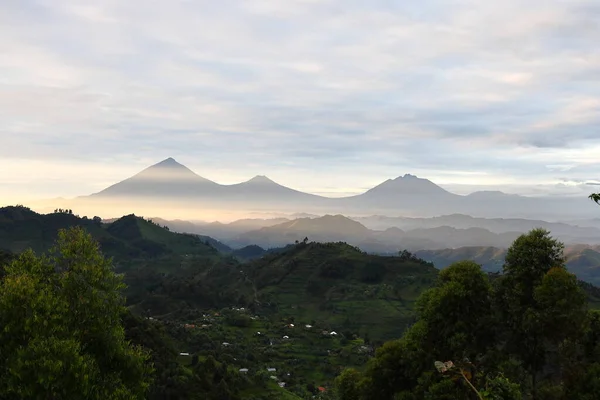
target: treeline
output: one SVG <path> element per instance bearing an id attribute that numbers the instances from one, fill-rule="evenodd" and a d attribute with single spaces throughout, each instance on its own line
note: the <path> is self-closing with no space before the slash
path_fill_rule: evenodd
<path id="1" fill-rule="evenodd" d="M 551 237 L 548 231 L 536 229 L 518 238 L 508 250 L 502 274 L 491 281 L 478 264 L 468 261 L 458 262 L 440 272 L 436 285 L 422 294 L 417 305 L 417 321 L 400 339 L 384 343 L 362 372 L 348 368 L 335 380 L 339 400 L 425 400 L 481 399 L 508 400 L 527 399 L 538 400 L 597 399 L 600 388 L 600 316 L 597 312 L 588 310 L 586 295 L 580 287 L 574 275 L 566 270 L 562 244 Z"/>

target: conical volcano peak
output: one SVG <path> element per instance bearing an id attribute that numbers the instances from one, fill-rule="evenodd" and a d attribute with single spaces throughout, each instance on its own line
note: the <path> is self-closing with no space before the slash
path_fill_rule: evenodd
<path id="1" fill-rule="evenodd" d="M 170 157 L 152 166 L 153 167 L 182 167 L 186 168 L 186 167 L 175 160 L 174 158 Z"/>
<path id="2" fill-rule="evenodd" d="M 256 175 L 247 182 L 256 183 L 274 183 L 273 181 L 266 176 L 262 175 Z"/>
<path id="3" fill-rule="evenodd" d="M 422 195 L 448 193 L 447 191 L 427 179 L 417 177 L 416 175 L 406 174 L 393 179 L 389 179 L 367 192 L 371 194 L 379 193 L 383 196 L 397 195 L 402 194 L 420 194 Z"/>
<path id="4" fill-rule="evenodd" d="M 111 186 L 96 194 L 96 195 L 129 197 L 142 197 L 146 196 L 165 197 L 184 197 L 194 195 L 203 191 L 208 187 L 215 189 L 220 185 L 198 175 L 187 167 L 181 164 L 171 157 L 166 159 L 145 169 L 133 176 Z M 204 185 L 202 188 L 197 185 Z"/>

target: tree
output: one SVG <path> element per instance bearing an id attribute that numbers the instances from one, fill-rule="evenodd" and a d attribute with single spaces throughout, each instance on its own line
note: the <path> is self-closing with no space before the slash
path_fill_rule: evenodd
<path id="1" fill-rule="evenodd" d="M 535 290 L 534 297 L 538 310 L 538 320 L 544 332 L 544 338 L 556 346 L 568 338 L 577 338 L 583 331 L 588 318 L 587 305 L 587 298 L 585 294 L 578 286 L 576 277 L 563 268 L 553 268 L 545 274 L 541 283 Z"/>
<path id="2" fill-rule="evenodd" d="M 431 352 L 433 357 L 444 359 L 449 359 L 453 357 L 461 357 L 474 358 L 485 353 L 494 341 L 494 331 L 491 319 L 491 288 L 487 277 L 479 265 L 471 261 L 461 261 L 453 264 L 440 272 L 437 283 L 435 287 L 423 293 L 417 304 L 419 317 L 426 325 L 425 339 L 427 347 Z"/>
<path id="3" fill-rule="evenodd" d="M 361 374 L 356 370 L 352 368 L 348 368 L 343 371 L 335 380 L 335 388 L 337 395 L 340 400 L 360 400 L 360 394 L 358 386 Z"/>
<path id="4" fill-rule="evenodd" d="M 439 273 L 436 286 L 422 294 L 417 303 L 417 322 L 407 330 L 401 339 L 386 343 L 378 349 L 374 358 L 369 361 L 359 388 L 365 399 L 412 399 L 414 393 L 430 393 L 431 399 L 456 399 L 456 394 L 468 396 L 464 390 L 451 382 L 443 382 L 442 377 L 435 374 L 430 369 L 436 359 L 447 360 L 454 356 L 476 358 L 485 353 L 488 348 L 494 345 L 494 326 L 491 320 L 491 288 L 486 275 L 482 271 L 479 265 L 471 261 L 462 261 L 453 264 Z"/>
<path id="5" fill-rule="evenodd" d="M 27 251 L 6 267 L 6 275 L 0 283 L 0 355 L 0 398 L 21 399 L 142 399 L 149 388 L 151 368 L 148 362 L 148 355 L 138 347 L 131 346 L 125 339 L 121 319 L 125 311 L 121 277 L 114 273 L 110 260 L 104 258 L 97 243 L 81 227 L 60 231 L 56 245 L 46 256 L 38 257 L 31 251 Z"/>
<path id="6" fill-rule="evenodd" d="M 600 193 L 593 193 L 589 196 L 589 200 L 590 199 L 598 204 L 600 204 Z"/>
<path id="7" fill-rule="evenodd" d="M 516 239 L 507 252 L 504 267 L 504 276 L 500 279 L 497 292 L 497 307 L 500 319 L 504 326 L 503 344 L 507 351 L 522 361 L 530 376 L 532 389 L 531 398 L 536 400 L 538 383 L 543 367 L 547 365 L 550 346 L 554 348 L 565 340 L 574 338 L 582 328 L 585 317 L 585 296 L 577 284 L 575 277 L 567 272 L 563 252 L 564 245 L 551 237 L 549 232 L 543 229 L 535 229 Z"/>

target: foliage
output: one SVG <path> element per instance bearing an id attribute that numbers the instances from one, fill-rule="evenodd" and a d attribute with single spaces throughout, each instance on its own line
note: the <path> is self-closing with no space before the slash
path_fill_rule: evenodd
<path id="1" fill-rule="evenodd" d="M 432 265 L 405 251 L 394 257 L 372 256 L 344 243 L 299 243 L 272 252 L 250 247 L 239 254 L 219 254 L 208 239 L 173 233 L 154 223 L 135 216 L 127 216 L 110 223 L 82 218 L 67 212 L 41 216 L 24 207 L 0 209 L 0 245 L 18 254 L 27 246 L 46 251 L 62 227 L 79 226 L 97 239 L 103 252 L 114 257 L 116 268 L 130 288 L 123 288 L 120 278 L 102 271 L 111 264 L 100 255 L 97 247 L 83 240 L 40 258 L 27 251 L 10 265 L 25 265 L 16 276 L 10 266 L 0 288 L 0 322 L 9 329 L 0 333 L 0 351 L 11 356 L 0 362 L 0 368 L 11 368 L 23 375 L 0 373 L 1 389 L 14 391 L 0 398 L 23 398 L 49 382 L 56 382 L 52 398 L 111 397 L 107 390 L 121 391 L 112 398 L 136 398 L 144 385 L 147 399 L 294 399 L 305 398 L 367 400 L 477 399 L 477 391 L 482 399 L 592 399 L 597 394 L 600 377 L 600 314 L 587 310 L 586 300 L 600 297 L 600 289 L 579 282 L 565 270 L 562 245 L 543 230 L 534 230 L 516 240 L 508 251 L 503 275 L 488 275 L 474 262 L 458 261 L 438 274 Z M 463 372 L 457 380 L 435 371 L 435 360 L 452 360 Z M 130 309 L 125 311 L 122 298 L 105 295 L 125 291 Z M 146 378 L 149 361 L 156 370 L 151 387 Z M 273 380 L 265 367 L 277 367 L 277 380 Z M 87 397 L 91 387 L 111 387 Z M 0 253 L 0 261 L 13 259 L 13 255 Z M 279 379 L 287 382 L 284 389 L 277 385 Z M 27 385 L 15 384 L 27 376 Z"/>
<path id="2" fill-rule="evenodd" d="M 508 250 L 504 268 L 504 275 L 499 281 L 497 296 L 499 316 L 504 326 L 503 337 L 506 350 L 522 360 L 530 375 L 532 387 L 532 398 L 536 398 L 537 383 L 542 371 L 549 361 L 550 353 L 550 346 L 556 346 L 562 341 L 570 337 L 574 338 L 582 331 L 585 318 L 585 295 L 580 289 L 574 276 L 566 271 L 564 258 L 562 252 L 563 244 L 552 238 L 547 230 L 536 229 L 519 237 Z"/>
<path id="3" fill-rule="evenodd" d="M 360 374 L 357 370 L 352 368 L 348 368 L 343 371 L 335 380 L 335 387 L 337 396 L 341 400 L 360 400 L 358 386 L 360 378 Z"/>
<path id="4" fill-rule="evenodd" d="M 493 323 L 490 319 L 491 313 L 491 288 L 486 276 L 481 270 L 480 266 L 470 261 L 462 261 L 454 264 L 440 272 L 437 285 L 423 294 L 418 303 L 418 316 L 426 323 L 427 329 L 425 339 L 426 343 L 434 349 L 433 357 L 445 359 L 455 356 L 473 358 L 483 354 L 494 339 Z"/>
<path id="5" fill-rule="evenodd" d="M 108 398 L 121 399 L 144 398 L 149 386 L 150 369 L 146 353 L 139 348 L 128 344 L 120 321 L 125 309 L 120 291 L 123 287 L 120 277 L 114 273 L 110 260 L 105 259 L 99 251 L 97 243 L 79 227 L 59 232 L 57 244 L 47 256 L 38 257 L 31 251 L 25 252 L 6 267 L 6 274 L 0 285 L 0 351 L 0 397 L 15 399 L 34 399 L 38 398 L 71 399 L 79 398 L 92 399 Z"/>
<path id="6" fill-rule="evenodd" d="M 441 272 L 434 287 L 422 293 L 417 304 L 417 320 L 401 339 L 385 343 L 359 376 L 353 371 L 341 375 L 338 384 L 348 398 L 364 400 L 383 399 L 421 400 L 428 399 L 490 399 L 499 400 L 585 398 L 596 389 L 596 361 L 600 351 L 600 314 L 587 312 L 587 297 L 574 276 L 565 269 L 562 244 L 551 237 L 547 231 L 536 229 L 518 238 L 508 251 L 503 276 L 490 276 L 483 273 L 479 265 L 466 261 L 457 262 Z M 441 374 L 431 374 L 433 364 Z M 461 362 L 435 361 L 440 360 L 461 359 Z"/>

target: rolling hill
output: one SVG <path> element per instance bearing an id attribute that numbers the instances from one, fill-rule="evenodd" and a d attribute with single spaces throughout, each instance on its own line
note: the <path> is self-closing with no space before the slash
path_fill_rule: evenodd
<path id="1" fill-rule="evenodd" d="M 399 257 L 392 257 L 369 255 L 345 243 L 300 243 L 282 252 L 269 255 L 245 265 L 243 271 L 256 290 L 256 298 L 264 310 L 306 321 L 315 321 L 322 325 L 329 325 L 331 329 L 348 330 L 379 339 L 397 337 L 412 321 L 412 309 L 419 294 L 433 283 L 438 272 L 432 265 L 417 259 L 406 260 Z"/>
<path id="2" fill-rule="evenodd" d="M 476 262 L 481 265 L 486 270 L 492 272 L 501 271 L 506 253 L 506 249 L 494 247 L 480 247 L 473 246 L 453 249 L 427 250 L 416 251 L 415 255 L 425 260 L 432 262 L 439 268 L 444 268 L 456 261 L 465 260 L 471 260 Z M 591 283 L 595 285 L 600 285 L 600 245 L 593 246 L 583 245 L 577 245 L 573 246 L 566 246 L 564 254 L 567 260 L 567 268 L 581 280 Z"/>
<path id="3" fill-rule="evenodd" d="M 174 233 L 155 223 L 134 215 L 128 215 L 107 223 L 102 223 L 97 219 L 80 218 L 70 213 L 60 212 L 42 215 L 23 207 L 0 208 L 0 251 L 18 253 L 30 247 L 40 253 L 50 248 L 60 229 L 80 225 L 97 239 L 104 253 L 113 257 L 117 271 L 124 273 L 128 304 L 137 314 L 172 315 L 186 310 L 240 306 L 270 315 L 287 316 L 319 321 L 324 326 L 358 331 L 360 327 L 365 327 L 373 339 L 389 338 L 399 334 L 411 320 L 413 302 L 420 292 L 432 283 L 437 273 L 433 265 L 417 259 L 370 255 L 344 243 L 301 243 L 267 252 L 256 246 L 247 248 L 239 254 L 252 261 L 242 264 L 232 255 L 220 253 L 212 246 L 194 235 Z M 343 229 L 356 233 L 369 232 L 360 224 L 340 216 L 330 216 L 331 229 Z M 308 221 L 298 220 L 297 225 Z"/>
<path id="4" fill-rule="evenodd" d="M 343 241 L 359 247 L 365 251 L 377 253 L 396 253 L 401 250 L 442 249 L 448 247 L 458 247 L 467 245 L 486 246 L 500 246 L 507 247 L 521 234 L 517 232 L 494 233 L 482 228 L 474 228 L 460 229 L 444 226 L 427 229 L 415 229 L 406 231 L 396 228 L 390 228 L 383 231 L 370 230 L 360 223 L 341 215 L 326 215 L 319 218 L 301 218 L 247 232 L 226 241 L 232 247 L 238 247 L 254 244 L 267 248 L 272 247 L 279 247 L 296 241 L 300 241 L 307 237 L 312 241 L 321 242 L 332 242 Z"/>
<path id="5" fill-rule="evenodd" d="M 154 223 L 134 215 L 127 215 L 108 224 L 101 223 L 99 219 L 82 218 L 67 212 L 56 212 L 48 214 L 39 214 L 25 207 L 17 206 L 0 208 L 0 250 L 5 250 L 14 253 L 20 253 L 29 247 L 38 253 L 46 251 L 52 246 L 57 237 L 59 230 L 75 226 L 83 227 L 99 242 L 103 252 L 119 261 L 132 259 L 155 258 L 159 256 L 188 254 L 214 257 L 219 254 L 216 249 L 197 236 L 171 232 Z"/>
<path id="6" fill-rule="evenodd" d="M 549 230 L 563 242 L 571 244 L 593 244 L 600 243 L 600 229 L 590 226 L 584 226 L 580 220 L 580 225 L 576 225 L 558 222 L 550 222 L 539 220 L 516 218 L 478 218 L 463 214 L 452 214 L 429 218 L 389 217 L 385 216 L 351 217 L 353 219 L 360 222 L 371 229 L 381 230 L 393 227 L 408 230 L 436 228 L 446 226 L 460 229 L 481 228 L 499 234 L 510 232 L 519 232 L 524 233 L 535 228 L 543 228 Z"/>

